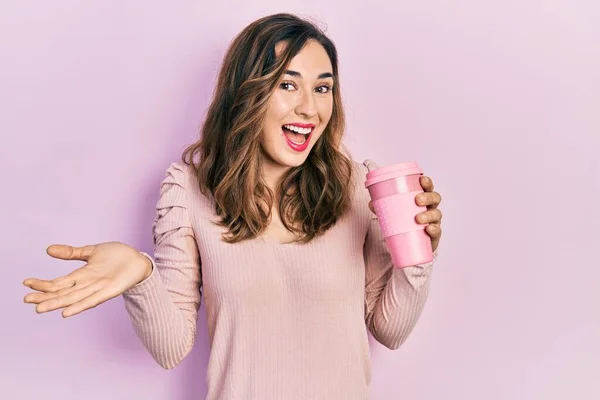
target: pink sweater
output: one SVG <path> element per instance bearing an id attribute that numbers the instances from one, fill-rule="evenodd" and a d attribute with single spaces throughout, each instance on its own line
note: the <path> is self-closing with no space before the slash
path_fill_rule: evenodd
<path id="1" fill-rule="evenodd" d="M 395 350 L 404 342 L 416 323 L 426 301 L 433 262 L 403 269 L 393 269 L 376 219 L 368 207 L 369 197 L 363 183 L 368 168 L 356 162 L 356 190 L 350 212 L 323 236 L 308 244 L 279 244 L 262 237 L 235 244 L 227 244 L 219 240 L 222 228 L 212 223 L 215 215 L 211 201 L 200 193 L 191 169 L 183 164 L 172 163 L 161 186 L 153 230 L 155 246 L 152 275 L 123 294 L 127 310 L 137 334 L 155 360 L 165 368 L 173 368 L 191 351 L 196 333 L 197 311 L 203 294 L 211 347 L 206 379 L 209 400 L 249 399 L 266 400 L 367 400 L 370 377 L 370 362 L 367 328 L 380 343 Z"/>

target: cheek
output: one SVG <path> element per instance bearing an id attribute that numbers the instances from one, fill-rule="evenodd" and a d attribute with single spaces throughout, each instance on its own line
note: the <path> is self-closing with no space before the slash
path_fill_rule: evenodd
<path id="1" fill-rule="evenodd" d="M 321 121 L 328 121 L 331 117 L 333 110 L 333 105 L 334 101 L 332 96 L 329 96 L 325 98 L 319 103 L 319 113 Z"/>
<path id="2" fill-rule="evenodd" d="M 268 123 L 271 124 L 277 124 L 281 125 L 284 118 L 292 112 L 295 106 L 293 96 L 286 96 L 279 92 L 276 92 L 270 99 L 269 105 L 267 113 Z"/>
<path id="3" fill-rule="evenodd" d="M 282 133 L 281 130 L 282 120 L 286 113 L 286 102 L 281 97 L 274 94 L 270 100 L 266 115 L 265 114 L 264 126 L 260 136 L 262 145 L 268 148 L 271 143 L 275 142 Z"/>
<path id="4" fill-rule="evenodd" d="M 322 102 L 319 106 L 319 119 L 321 127 L 320 132 L 324 130 L 326 126 L 329 122 L 331 118 L 333 110 L 333 100 L 329 101 L 326 101 Z"/>

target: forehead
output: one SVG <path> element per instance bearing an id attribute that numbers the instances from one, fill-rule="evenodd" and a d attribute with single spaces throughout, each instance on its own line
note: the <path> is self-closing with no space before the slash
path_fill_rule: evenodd
<path id="1" fill-rule="evenodd" d="M 289 70 L 293 70 L 299 72 L 304 76 L 310 78 L 314 78 L 319 75 L 326 72 L 333 73 L 333 70 L 331 62 L 327 53 L 323 46 L 315 40 L 309 40 L 296 56 L 293 57 L 288 67 Z M 279 56 L 286 46 L 286 43 L 281 42 L 276 45 L 275 50 L 276 56 Z"/>

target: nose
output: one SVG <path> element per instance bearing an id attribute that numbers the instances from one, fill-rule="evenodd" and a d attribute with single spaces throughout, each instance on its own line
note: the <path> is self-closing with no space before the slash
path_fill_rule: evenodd
<path id="1" fill-rule="evenodd" d="M 298 103 L 295 110 L 297 114 L 303 116 L 307 118 L 311 118 L 317 114 L 317 103 L 311 90 L 304 90 L 299 97 Z"/>

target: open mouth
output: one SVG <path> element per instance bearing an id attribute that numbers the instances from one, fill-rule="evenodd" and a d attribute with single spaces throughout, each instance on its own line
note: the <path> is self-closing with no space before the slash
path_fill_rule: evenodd
<path id="1" fill-rule="evenodd" d="M 315 128 L 314 125 L 307 125 L 302 127 L 295 125 L 283 125 L 282 128 L 284 135 L 289 146 L 293 149 L 297 151 L 304 151 L 308 146 L 310 139 Z"/>

